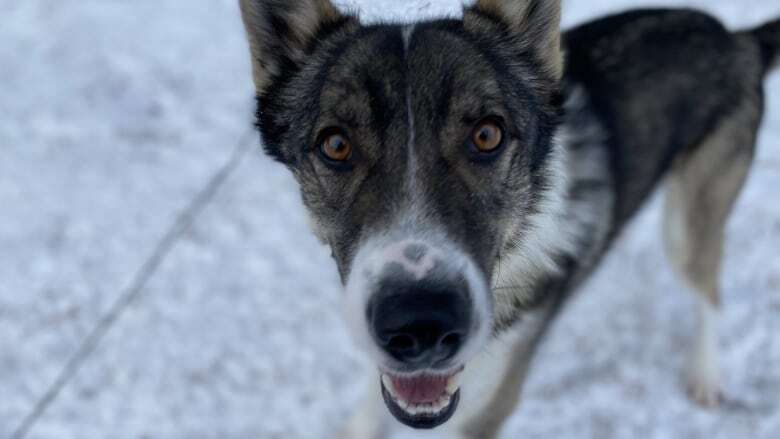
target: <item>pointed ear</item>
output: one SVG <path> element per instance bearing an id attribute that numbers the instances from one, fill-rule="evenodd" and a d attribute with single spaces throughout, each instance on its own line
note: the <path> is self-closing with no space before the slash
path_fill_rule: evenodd
<path id="1" fill-rule="evenodd" d="M 284 69 L 297 64 L 302 60 L 306 49 L 322 29 L 342 22 L 345 18 L 329 0 L 240 0 L 241 13 L 248 37 L 252 56 L 253 78 L 258 96 L 262 95 L 275 77 L 283 73 Z"/>
<path id="2" fill-rule="evenodd" d="M 563 57 L 561 49 L 560 21 L 561 15 L 561 0 L 477 0 L 474 6 L 466 10 L 464 21 L 467 27 L 471 25 L 480 26 L 475 22 L 475 16 L 487 16 L 499 21 L 508 27 L 509 31 L 519 37 L 522 43 L 528 45 L 542 63 L 545 70 L 557 80 L 561 79 L 563 72 Z"/>

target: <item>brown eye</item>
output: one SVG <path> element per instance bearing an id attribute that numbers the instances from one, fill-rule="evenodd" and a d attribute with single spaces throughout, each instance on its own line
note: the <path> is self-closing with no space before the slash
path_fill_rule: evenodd
<path id="1" fill-rule="evenodd" d="M 487 153 L 493 152 L 501 146 L 503 139 L 503 132 L 501 127 L 495 122 L 490 120 L 486 120 L 479 123 L 472 132 L 471 138 L 471 142 L 478 152 Z"/>
<path id="2" fill-rule="evenodd" d="M 345 136 L 339 133 L 334 133 L 324 137 L 320 146 L 320 150 L 324 157 L 335 162 L 344 162 L 350 159 L 352 154 L 352 146 Z"/>

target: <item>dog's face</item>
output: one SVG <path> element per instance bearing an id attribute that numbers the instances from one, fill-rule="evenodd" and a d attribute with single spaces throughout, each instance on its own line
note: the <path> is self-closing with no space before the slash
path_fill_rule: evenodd
<path id="1" fill-rule="evenodd" d="M 383 395 L 391 412 L 404 424 L 425 429 L 444 423 L 455 411 L 459 396 L 458 374 L 486 343 L 496 323 L 496 303 L 490 287 L 500 255 L 517 248 L 535 232 L 528 222 L 541 208 L 550 183 L 550 157 L 558 110 L 555 104 L 562 67 L 558 32 L 559 2 L 542 0 L 483 0 L 465 10 L 463 19 L 400 25 L 362 26 L 355 17 L 340 14 L 327 0 L 242 0 L 242 11 L 250 40 L 259 106 L 258 122 L 267 151 L 290 169 L 298 181 L 317 236 L 330 246 L 345 286 L 346 316 L 355 337 L 377 364 L 383 381 Z"/>

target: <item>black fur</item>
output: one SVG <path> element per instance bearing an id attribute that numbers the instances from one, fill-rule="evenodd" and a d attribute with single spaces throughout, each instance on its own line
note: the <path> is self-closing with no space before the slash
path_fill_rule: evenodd
<path id="1" fill-rule="evenodd" d="M 614 214 L 617 231 L 636 211 L 657 184 L 677 154 L 696 145 L 747 98 L 744 92 L 745 84 L 754 84 L 757 90 L 763 79 L 762 64 L 751 51 L 751 42 L 742 41 L 711 16 L 692 10 L 659 10 L 638 10 L 612 16 L 576 28 L 564 34 L 567 53 L 567 77 L 587 89 L 595 110 L 610 134 L 608 141 L 618 198 Z"/>
<path id="2" fill-rule="evenodd" d="M 751 32 L 758 41 L 761 47 L 764 70 L 769 70 L 772 66 L 776 65 L 780 56 L 780 19 L 778 19 L 762 26 L 752 31 Z"/>

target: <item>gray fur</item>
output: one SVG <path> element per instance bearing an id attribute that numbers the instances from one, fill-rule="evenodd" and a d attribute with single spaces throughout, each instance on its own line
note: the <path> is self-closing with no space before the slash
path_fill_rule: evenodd
<path id="1" fill-rule="evenodd" d="M 262 93 L 270 86 L 276 77 L 285 73 L 283 64 L 290 62 L 301 62 L 305 55 L 306 49 L 320 27 L 344 19 L 343 15 L 327 0 L 266 0 L 262 1 L 252 0 L 239 0 L 243 19 L 248 33 L 252 58 L 253 77 L 258 93 Z"/>
<path id="2" fill-rule="evenodd" d="M 484 25 L 482 15 L 496 17 L 511 29 L 511 33 L 517 38 L 516 44 L 526 47 L 543 66 L 545 73 L 556 79 L 560 79 L 563 74 L 563 57 L 561 49 L 560 28 L 561 4 L 559 0 L 529 0 L 525 1 L 509 0 L 477 0 L 474 6 L 465 10 L 464 21 L 466 28 L 478 29 Z"/>

